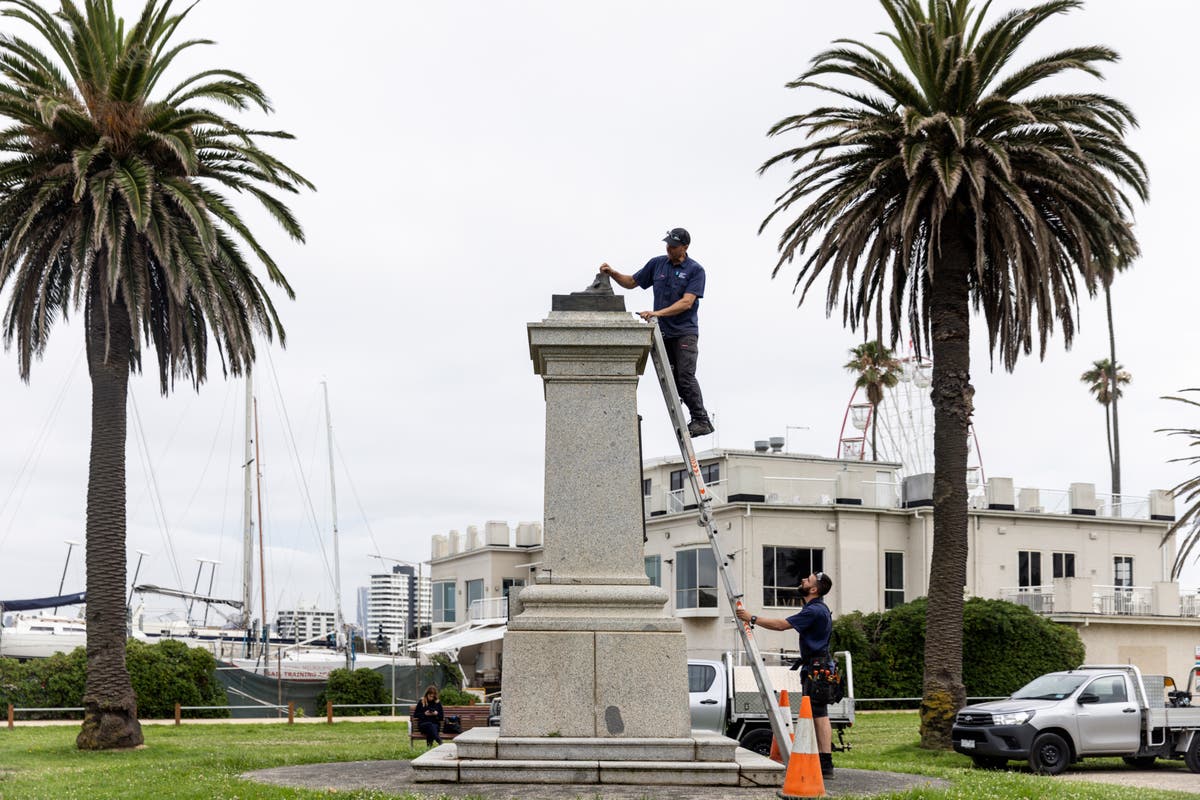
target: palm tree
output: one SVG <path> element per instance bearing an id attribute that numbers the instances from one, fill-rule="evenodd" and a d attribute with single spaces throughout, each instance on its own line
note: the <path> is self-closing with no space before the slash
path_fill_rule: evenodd
<path id="1" fill-rule="evenodd" d="M 1110 407 L 1115 408 L 1117 398 L 1122 395 L 1121 385 L 1127 385 L 1131 380 L 1131 374 L 1123 369 L 1118 363 L 1114 369 L 1111 359 L 1094 360 L 1091 368 L 1083 373 L 1080 378 L 1099 403 L 1104 406 L 1106 415 L 1106 432 L 1114 499 L 1114 503 L 1119 502 L 1120 488 L 1118 474 L 1118 465 L 1114 451 L 1115 423 L 1110 412 Z"/>
<path id="2" fill-rule="evenodd" d="M 87 672 L 84 721 L 76 745 L 86 749 L 128 747 L 143 741 L 125 660 L 125 456 L 127 387 L 130 373 L 141 368 L 144 346 L 152 343 L 163 394 L 183 375 L 197 388 L 205 379 L 210 336 L 227 374 L 239 375 L 255 358 L 254 334 L 285 337 L 273 304 L 240 248 L 243 244 L 265 266 L 268 278 L 292 297 L 286 279 L 219 189 L 223 187 L 254 197 L 295 240 L 304 238 L 294 215 L 268 189 L 295 192 L 309 182 L 255 145 L 259 137 L 289 138 L 286 133 L 245 129 L 209 107 L 272 110 L 260 87 L 238 71 L 207 69 L 159 92 L 160 80 L 179 54 L 208 40 L 171 41 L 187 12 L 171 14 L 172 0 L 148 0 L 135 24 L 127 28 L 108 0 L 63 1 L 57 14 L 43 9 L 40 0 L 0 0 L 0 13 L 30 25 L 37 40 L 0 36 L 0 114 L 13 122 L 0 133 L 0 285 L 12 288 L 4 319 L 5 345 L 16 347 L 21 379 L 29 380 L 33 357 L 42 355 L 55 322 L 81 309 L 92 388 L 92 425 L 86 519 Z"/>
<path id="3" fill-rule="evenodd" d="M 871 444 L 872 460 L 877 461 L 876 435 L 878 418 L 878 407 L 883 398 L 883 390 L 897 385 L 902 368 L 900 361 L 895 358 L 891 350 L 878 341 L 868 341 L 850 350 L 851 360 L 844 365 L 845 369 L 856 374 L 855 386 L 864 389 L 872 408 L 871 415 Z"/>
<path id="4" fill-rule="evenodd" d="M 1122 492 L 1121 485 L 1120 450 L 1118 400 L 1122 394 L 1117 383 L 1119 372 L 1115 371 L 1110 374 L 1111 381 L 1112 445 L 1110 455 L 1112 470 L 1111 490 L 1114 507 L 1119 506 Z M 1111 286 L 1107 283 L 1104 287 L 1104 292 L 1110 349 L 1109 356 L 1110 363 L 1120 366 L 1116 358 L 1115 343 L 1115 334 L 1112 309 Z"/>
<path id="5" fill-rule="evenodd" d="M 1070 47 L 1012 69 L 1008 65 L 1017 49 L 1047 19 L 1080 6 L 1079 0 L 1054 0 L 1004 14 L 990 23 L 968 0 L 880 0 L 893 25 L 884 36 L 902 58 L 897 65 L 880 49 L 854 40 L 839 40 L 834 48 L 818 54 L 791 87 L 816 88 L 839 98 L 831 104 L 780 120 L 768 134 L 803 133 L 804 142 L 769 159 L 760 170 L 791 163 L 790 181 L 759 230 L 797 208 L 780 235 L 775 273 L 804 253 L 795 283 L 802 300 L 824 273 L 826 314 L 838 307 L 851 329 L 868 322 L 872 304 L 886 303 L 894 347 L 905 316 L 915 349 L 933 353 L 932 398 L 935 420 L 934 538 L 930 579 L 921 732 L 924 747 L 948 747 L 954 714 L 966 701 L 962 680 L 962 610 L 967 558 L 967 437 L 973 409 L 969 344 L 971 305 L 982 312 L 992 350 L 1007 370 L 1032 349 L 1036 334 L 1041 356 L 1056 325 L 1071 343 L 1080 286 L 1092 295 L 1138 254 L 1126 187 L 1142 199 L 1148 194 L 1145 167 L 1123 138 L 1135 117 L 1122 102 L 1098 93 L 1046 93 L 1039 86 L 1045 79 L 1077 71 L 1099 76 L 1099 64 L 1116 61 L 1117 54 L 1104 46 Z"/>
<path id="6" fill-rule="evenodd" d="M 1186 507 L 1163 537 L 1161 544 L 1165 546 L 1170 539 L 1177 534 L 1183 533 L 1172 568 L 1171 580 L 1178 580 L 1189 556 L 1195 551 L 1200 542 L 1200 473 L 1193 477 L 1182 482 L 1172 490 L 1173 495 L 1184 500 Z M 1200 428 L 1171 428 L 1158 431 L 1190 440 L 1187 446 L 1191 448 L 1200 448 Z M 1200 466 L 1200 451 L 1192 455 L 1171 459 L 1171 463 L 1185 463 L 1195 466 Z M 1180 402 L 1200 409 L 1200 402 L 1186 397 L 1171 396 L 1164 399 Z M 1200 392 L 1200 388 L 1183 389 L 1182 392 Z"/>

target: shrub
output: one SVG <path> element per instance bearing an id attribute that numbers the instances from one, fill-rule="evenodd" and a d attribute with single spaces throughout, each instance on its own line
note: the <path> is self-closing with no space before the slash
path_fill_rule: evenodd
<path id="1" fill-rule="evenodd" d="M 452 686 L 447 686 L 440 690 L 440 701 L 444 706 L 451 705 L 474 705 L 480 703 L 479 698 L 475 695 L 461 690 Z"/>
<path id="2" fill-rule="evenodd" d="M 964 603 L 963 677 L 968 696 L 1000 696 L 1009 694 L 1038 675 L 1077 666 L 1084 660 L 1084 647 L 1075 629 L 1041 618 L 1026 607 L 1004 601 L 973 598 Z M 831 649 L 850 651 L 853 658 L 855 693 L 858 697 L 920 697 L 923 683 L 926 600 L 921 598 L 883 613 L 850 612 L 835 620 Z"/>
<path id="3" fill-rule="evenodd" d="M 361 668 L 356 670 L 336 669 L 330 673 L 326 689 L 317 696 L 317 705 L 323 708 L 328 702 L 337 705 L 383 705 L 390 702 L 390 698 L 384 686 L 384 680 L 380 673 L 367 668 Z M 380 714 L 381 710 L 377 708 L 352 708 L 341 710 L 337 713 L 348 713 L 355 716 Z"/>

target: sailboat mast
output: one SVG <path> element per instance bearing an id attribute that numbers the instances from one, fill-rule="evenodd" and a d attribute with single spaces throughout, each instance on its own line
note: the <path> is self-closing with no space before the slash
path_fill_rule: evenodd
<path id="1" fill-rule="evenodd" d="M 244 468 L 243 522 L 243 585 L 242 602 L 243 626 L 248 632 L 251 628 L 252 606 L 253 559 L 253 479 L 252 468 L 256 464 L 252 448 L 253 430 L 253 389 L 251 373 L 248 365 L 245 380 L 246 387 L 245 411 Z"/>
<path id="2" fill-rule="evenodd" d="M 255 471 L 257 478 L 257 504 L 259 539 L 259 554 L 261 601 L 262 649 L 263 664 L 265 664 L 268 656 L 269 628 L 266 605 L 265 578 L 265 553 L 263 537 L 261 491 L 261 479 L 262 475 L 259 448 L 257 404 L 256 399 L 253 404 L 254 412 L 254 431 Z"/>
<path id="3" fill-rule="evenodd" d="M 351 649 L 345 641 L 345 629 L 342 608 L 340 578 L 340 564 L 334 459 L 331 415 L 328 396 L 328 384 L 322 381 L 327 425 L 327 440 L 330 481 L 333 551 L 334 557 L 335 621 L 337 644 L 345 648 L 347 668 L 351 668 L 352 662 Z"/>

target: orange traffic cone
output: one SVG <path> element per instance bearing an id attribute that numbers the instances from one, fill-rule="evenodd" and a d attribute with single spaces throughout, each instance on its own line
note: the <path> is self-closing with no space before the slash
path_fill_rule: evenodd
<path id="1" fill-rule="evenodd" d="M 784 764 L 783 758 L 776 738 L 772 735 L 772 740 L 769 758 L 777 763 Z M 781 689 L 778 702 L 781 709 L 786 715 L 790 716 L 791 712 L 789 695 L 786 689 Z M 794 733 L 791 738 L 794 742 Z"/>
<path id="2" fill-rule="evenodd" d="M 819 759 L 809 697 L 803 696 L 801 703 L 801 708 L 796 727 L 796 733 L 782 789 L 777 795 L 785 800 L 825 796 L 824 784 Z"/>

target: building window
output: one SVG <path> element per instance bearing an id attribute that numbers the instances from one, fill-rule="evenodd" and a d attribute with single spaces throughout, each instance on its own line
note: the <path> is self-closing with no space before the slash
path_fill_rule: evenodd
<path id="1" fill-rule="evenodd" d="M 884 610 L 895 608 L 905 602 L 904 577 L 904 560 L 902 552 L 884 552 Z"/>
<path id="2" fill-rule="evenodd" d="M 1018 551 L 1018 587 L 1023 590 L 1040 587 L 1042 583 L 1041 564 L 1041 553 L 1037 551 Z"/>
<path id="3" fill-rule="evenodd" d="M 644 560 L 645 572 L 652 586 L 662 587 L 662 580 L 661 556 L 656 555 L 652 556 L 645 556 Z"/>
<path id="4" fill-rule="evenodd" d="M 484 583 L 482 579 L 477 579 L 465 582 L 466 592 L 466 598 L 468 609 L 475 602 L 483 599 L 484 595 Z"/>
<path id="5" fill-rule="evenodd" d="M 455 583 L 452 581 L 433 583 L 433 623 L 452 623 L 456 621 L 455 606 Z"/>
<path id="6" fill-rule="evenodd" d="M 652 480 L 649 478 L 643 478 L 642 483 L 642 489 L 643 497 L 650 497 L 652 493 Z"/>
<path id="7" fill-rule="evenodd" d="M 508 597 L 513 588 L 519 588 L 525 586 L 526 583 L 524 579 L 506 578 L 502 578 L 502 597 Z"/>
<path id="8" fill-rule="evenodd" d="M 689 608 L 717 608 L 717 575 L 715 558 L 710 548 L 677 551 L 676 562 L 676 607 L 680 609 Z"/>
<path id="9" fill-rule="evenodd" d="M 1073 578 L 1076 576 L 1075 569 L 1075 553 L 1056 552 L 1052 554 L 1053 570 L 1053 578 Z"/>
<path id="10" fill-rule="evenodd" d="M 763 602 L 765 606 L 796 607 L 801 605 L 801 597 L 798 587 L 801 580 L 809 575 L 823 570 L 823 550 L 818 549 L 769 546 L 763 546 Z"/>
<path id="11" fill-rule="evenodd" d="M 700 477 L 706 485 L 718 482 L 720 479 L 720 462 L 714 462 L 700 466 Z M 688 471 L 685 469 L 681 469 L 670 472 L 670 490 L 674 492 L 682 490 L 687 480 Z M 649 494 L 645 490 L 643 494 Z"/>
<path id="12" fill-rule="evenodd" d="M 1127 556 L 1114 556 L 1114 586 L 1120 588 L 1129 588 L 1133 586 L 1133 557 Z"/>

